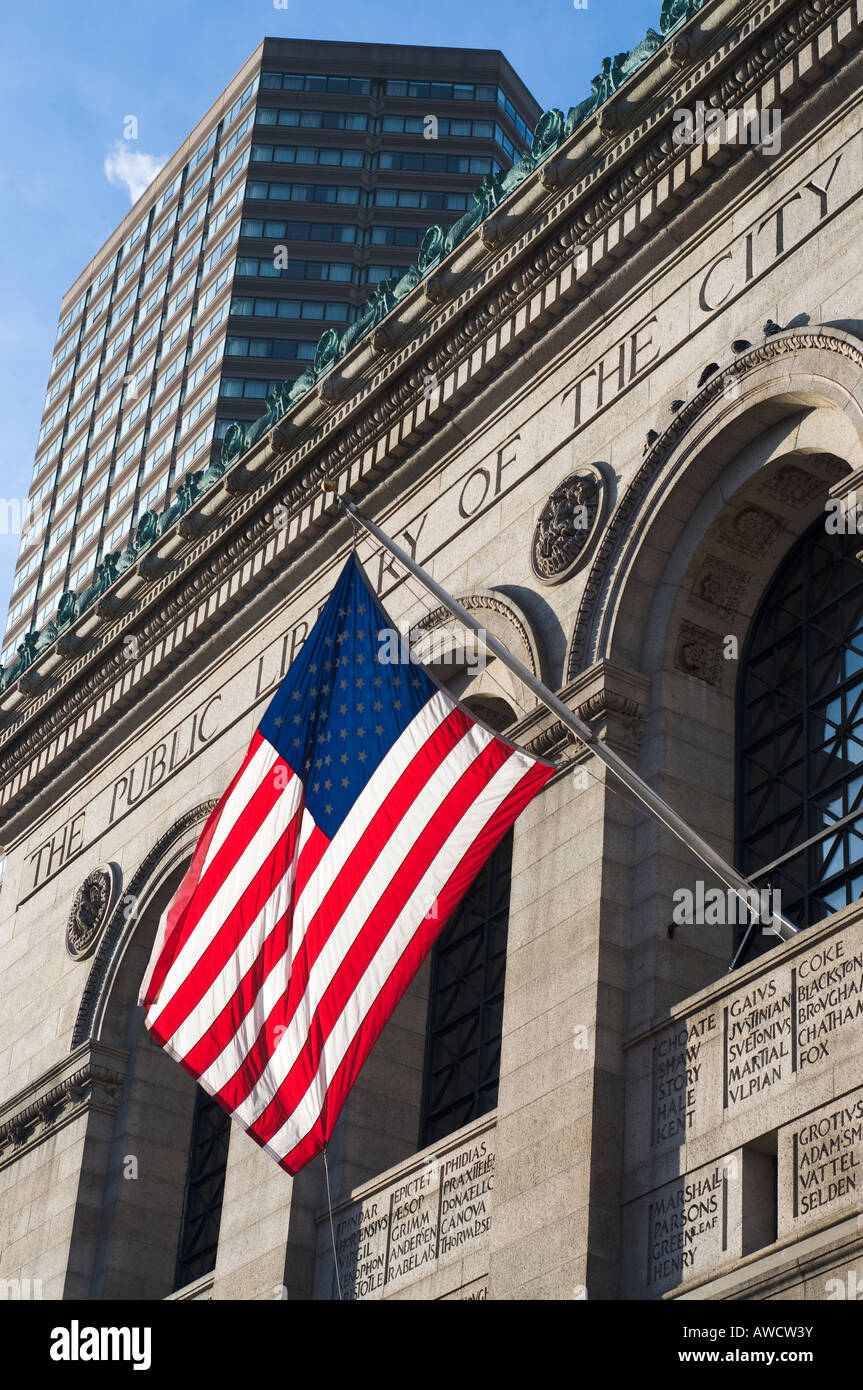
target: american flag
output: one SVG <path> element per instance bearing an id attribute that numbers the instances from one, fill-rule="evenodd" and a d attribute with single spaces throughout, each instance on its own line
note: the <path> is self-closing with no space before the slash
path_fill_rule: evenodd
<path id="1" fill-rule="evenodd" d="M 149 1032 L 283 1168 L 294 1174 L 326 1145 L 347 1096 L 374 1043 L 458 902 L 520 812 L 554 772 L 553 766 L 529 756 L 487 730 L 449 696 L 419 663 L 392 660 L 392 625 L 353 554 L 256 730 L 243 763 L 204 828 L 185 877 L 162 918 L 140 995 Z"/>

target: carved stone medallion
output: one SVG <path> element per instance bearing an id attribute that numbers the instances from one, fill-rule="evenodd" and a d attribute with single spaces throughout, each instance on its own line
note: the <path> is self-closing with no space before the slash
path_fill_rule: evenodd
<path id="1" fill-rule="evenodd" d="M 541 511 L 533 537 L 531 557 L 533 571 L 544 583 L 553 584 L 563 582 L 576 572 L 587 559 L 604 518 L 607 500 L 607 489 L 604 475 L 596 463 L 581 466 L 561 482 L 552 492 Z"/>
<path id="2" fill-rule="evenodd" d="M 75 960 L 83 959 L 94 950 L 111 911 L 119 895 L 120 873 L 119 867 L 112 862 L 95 867 L 86 877 L 76 894 L 66 926 L 66 951 Z"/>

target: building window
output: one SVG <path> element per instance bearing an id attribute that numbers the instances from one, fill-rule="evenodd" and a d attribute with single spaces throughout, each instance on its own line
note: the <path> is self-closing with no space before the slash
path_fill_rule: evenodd
<path id="1" fill-rule="evenodd" d="M 861 817 L 823 836 L 815 844 L 785 860 L 767 876 L 774 890 L 781 891 L 781 913 L 801 928 L 818 921 L 863 896 L 863 567 L 857 559 L 859 536 L 826 535 L 823 517 L 802 537 L 779 568 L 752 625 L 743 658 L 738 687 L 737 845 L 740 868 L 750 876 L 856 811 Z"/>
<path id="2" fill-rule="evenodd" d="M 230 1117 L 202 1088 L 198 1087 L 196 1097 L 183 1206 L 174 1288 L 179 1289 L 210 1272 L 215 1268 L 229 1141 Z"/>
<path id="3" fill-rule="evenodd" d="M 494 1108 L 497 1103 L 506 958 L 513 832 L 509 832 L 492 854 L 438 940 L 432 952 L 420 1148 L 433 1143 Z"/>

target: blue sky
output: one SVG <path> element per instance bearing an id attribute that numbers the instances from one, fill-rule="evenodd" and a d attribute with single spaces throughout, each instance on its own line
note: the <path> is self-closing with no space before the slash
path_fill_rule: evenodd
<path id="1" fill-rule="evenodd" d="M 635 46 L 650 25 L 658 29 L 661 0 L 587 0 L 587 8 L 575 10 L 572 0 L 471 0 L 440 0 L 432 7 L 377 0 L 288 0 L 286 9 L 269 0 L 72 0 L 41 0 L 4 9 L 0 63 L 0 116 L 4 133 L 0 192 L 0 497 L 27 497 L 61 296 L 130 208 L 129 188 L 106 177 L 105 160 L 123 136 L 126 116 L 138 117 L 137 153 L 158 160 L 171 154 L 264 36 L 500 48 L 542 105 L 566 108 L 586 95 L 603 56 Z M 0 535 L 0 623 L 4 623 L 19 537 Z"/>

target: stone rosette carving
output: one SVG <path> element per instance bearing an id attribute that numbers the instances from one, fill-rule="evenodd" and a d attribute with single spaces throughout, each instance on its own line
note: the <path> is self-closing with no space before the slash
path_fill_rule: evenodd
<path id="1" fill-rule="evenodd" d="M 532 541 L 531 560 L 533 571 L 542 582 L 549 584 L 561 583 L 574 574 L 587 559 L 604 518 L 607 501 L 607 486 L 601 469 L 595 463 L 581 466 L 567 477 L 552 491 L 539 516 Z"/>
<path id="2" fill-rule="evenodd" d="M 683 671 L 711 685 L 718 686 L 721 682 L 723 636 L 693 623 L 684 621 L 681 625 L 676 656 L 676 665 Z"/>
<path id="3" fill-rule="evenodd" d="M 757 557 L 763 554 L 771 545 L 783 528 L 782 520 L 774 514 L 754 505 L 744 505 L 732 516 L 727 519 L 721 533 L 721 540 L 729 547 L 751 557 Z"/>
<path id="4" fill-rule="evenodd" d="M 735 616 L 739 610 L 741 601 L 751 577 L 748 571 L 710 554 L 706 558 L 694 582 L 691 597 L 696 606 L 705 606 L 709 609 L 718 609 L 730 617 Z"/>
<path id="5" fill-rule="evenodd" d="M 115 863 L 106 863 L 95 868 L 89 872 L 76 893 L 66 926 L 66 951 L 73 960 L 85 959 L 94 950 L 119 894 L 120 886 L 120 869 Z"/>

